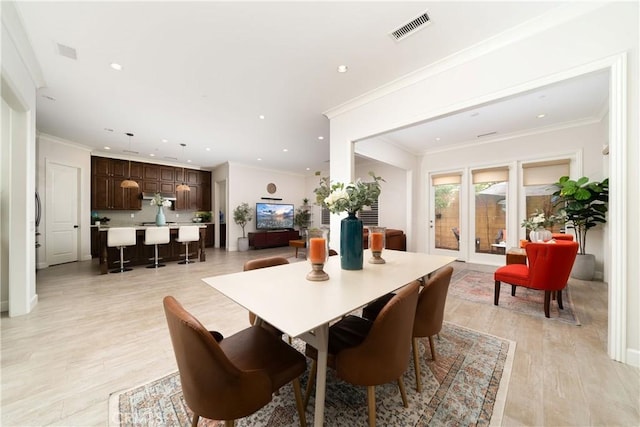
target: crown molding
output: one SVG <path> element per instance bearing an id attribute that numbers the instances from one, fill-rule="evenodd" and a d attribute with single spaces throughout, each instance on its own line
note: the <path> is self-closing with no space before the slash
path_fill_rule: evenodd
<path id="1" fill-rule="evenodd" d="M 23 20 L 15 5 L 15 1 L 11 0 L 2 0 L 0 7 L 0 14 L 3 28 L 13 43 L 22 61 L 29 73 L 31 79 L 36 87 L 39 88 L 46 86 L 46 84 L 42 70 L 35 54 L 28 36 L 24 28 Z"/>
<path id="2" fill-rule="evenodd" d="M 38 139 L 46 139 L 56 143 L 68 146 L 76 149 L 80 149 L 85 151 L 92 152 L 93 148 L 76 142 L 67 140 L 62 138 L 38 131 L 36 135 Z"/>
<path id="3" fill-rule="evenodd" d="M 392 93 L 422 81 L 473 60 L 504 47 L 572 20 L 606 5 L 606 2 L 568 2 L 541 15 L 484 40 L 417 70 L 328 110 L 322 113 L 330 120 L 342 114 L 367 104 Z"/>

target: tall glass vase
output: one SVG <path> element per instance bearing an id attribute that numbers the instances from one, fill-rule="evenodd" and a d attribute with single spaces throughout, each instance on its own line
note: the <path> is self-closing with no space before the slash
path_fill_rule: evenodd
<path id="1" fill-rule="evenodd" d="M 156 224 L 157 226 L 161 226 L 166 225 L 166 221 L 165 216 L 163 210 L 163 206 L 159 204 L 158 209 L 156 216 Z"/>
<path id="2" fill-rule="evenodd" d="M 347 270 L 359 270 L 363 268 L 363 222 L 355 216 L 355 213 L 349 213 L 348 216 L 341 221 L 340 250 L 341 268 Z"/>

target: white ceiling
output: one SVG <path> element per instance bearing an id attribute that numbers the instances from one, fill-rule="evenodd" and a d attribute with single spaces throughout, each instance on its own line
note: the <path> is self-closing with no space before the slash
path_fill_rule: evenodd
<path id="1" fill-rule="evenodd" d="M 327 168 L 329 124 L 322 112 L 560 6 L 556 2 L 159 2 L 16 2 L 46 82 L 37 95 L 37 130 L 102 151 L 104 146 L 111 146 L 109 153 L 123 155 L 129 144 L 125 132 L 133 132 L 132 147 L 144 161 L 191 160 L 193 165 L 208 168 L 229 161 L 304 174 Z M 436 136 L 441 144 L 473 139 L 478 134 L 495 130 L 503 133 L 560 120 L 576 120 L 599 113 L 606 104 L 606 88 L 601 92 L 601 80 L 579 84 L 570 89 L 550 90 L 542 100 L 538 94 L 510 101 L 516 104 L 477 107 L 478 116 L 471 118 L 470 111 L 383 136 L 417 154 L 432 148 Z M 432 22 L 422 30 L 398 43 L 387 34 L 427 10 Z M 76 61 L 58 54 L 57 43 L 76 49 Z M 547 118 L 535 122 L 529 116 L 547 112 Z M 341 75 L 335 69 L 344 63 L 350 71 Z M 121 63 L 123 71 L 110 69 L 111 62 Z M 179 143 L 188 145 L 183 153 Z"/>

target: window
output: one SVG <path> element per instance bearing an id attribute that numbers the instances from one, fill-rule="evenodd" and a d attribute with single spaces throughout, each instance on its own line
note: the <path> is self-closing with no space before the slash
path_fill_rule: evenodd
<path id="1" fill-rule="evenodd" d="M 363 225 L 376 226 L 378 225 L 378 201 L 374 202 L 370 208 L 366 208 L 359 211 L 357 215 L 363 222 Z"/>
<path id="2" fill-rule="evenodd" d="M 526 219 L 532 216 L 537 212 L 544 212 L 547 218 L 558 213 L 562 207 L 558 205 L 554 206 L 552 195 L 558 188 L 553 185 L 561 176 L 568 176 L 570 163 L 568 159 L 523 164 L 523 180 L 525 199 Z M 550 231 L 558 233 L 564 228 L 564 224 L 554 224 Z"/>
<path id="3" fill-rule="evenodd" d="M 434 230 L 435 248 L 440 249 L 455 250 L 459 250 L 460 230 L 459 226 L 460 222 L 460 207 L 459 198 L 460 194 L 461 174 L 457 173 L 456 174 L 436 175 L 432 176 L 433 202 L 435 216 L 434 225 Z"/>
<path id="4" fill-rule="evenodd" d="M 483 253 L 504 254 L 506 249 L 506 212 L 508 189 L 508 167 L 482 169 L 472 171 L 475 194 L 475 253 Z"/>

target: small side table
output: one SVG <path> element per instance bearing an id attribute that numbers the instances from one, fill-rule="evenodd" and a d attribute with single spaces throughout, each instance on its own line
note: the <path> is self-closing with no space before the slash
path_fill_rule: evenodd
<path id="1" fill-rule="evenodd" d="M 506 265 L 513 264 L 522 264 L 527 265 L 527 259 L 526 252 L 524 248 L 512 247 L 506 251 Z"/>
<path id="2" fill-rule="evenodd" d="M 289 246 L 295 248 L 295 256 L 297 259 L 298 255 L 298 251 L 299 249 L 303 249 L 307 246 L 305 240 L 299 239 L 301 240 L 290 240 L 289 242 Z"/>

